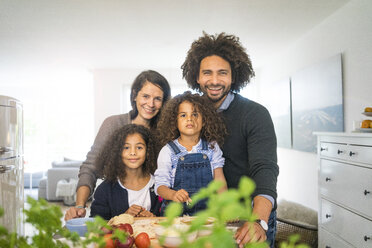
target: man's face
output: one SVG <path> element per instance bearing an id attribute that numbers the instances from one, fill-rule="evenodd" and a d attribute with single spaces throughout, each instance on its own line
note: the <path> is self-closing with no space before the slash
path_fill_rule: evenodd
<path id="1" fill-rule="evenodd" d="M 231 88 L 232 81 L 232 77 L 231 68 L 229 62 L 217 55 L 213 55 L 204 58 L 200 64 L 199 76 L 197 82 L 200 86 L 202 92 L 207 95 L 209 99 L 215 103 L 215 107 L 219 107 L 225 99 Z"/>

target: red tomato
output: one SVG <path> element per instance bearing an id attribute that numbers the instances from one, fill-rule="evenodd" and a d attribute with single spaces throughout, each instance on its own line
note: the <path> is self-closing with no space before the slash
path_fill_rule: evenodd
<path id="1" fill-rule="evenodd" d="M 134 242 L 134 238 L 132 236 L 128 236 L 126 242 L 124 243 L 122 243 L 118 240 L 115 241 L 115 246 L 118 248 L 131 248 L 133 246 Z"/>
<path id="2" fill-rule="evenodd" d="M 106 243 L 105 248 L 115 248 L 115 246 L 114 242 L 111 238 L 112 234 L 105 234 L 104 237 L 104 239 Z"/>
<path id="3" fill-rule="evenodd" d="M 149 248 L 151 244 L 150 238 L 149 237 L 147 233 L 143 232 L 142 232 L 138 234 L 135 239 L 135 244 L 137 248 Z"/>
<path id="4" fill-rule="evenodd" d="M 132 226 L 128 223 L 124 223 L 126 224 L 120 224 L 117 226 L 116 227 L 116 228 L 124 231 L 130 234 L 131 235 L 133 235 L 133 230 Z"/>

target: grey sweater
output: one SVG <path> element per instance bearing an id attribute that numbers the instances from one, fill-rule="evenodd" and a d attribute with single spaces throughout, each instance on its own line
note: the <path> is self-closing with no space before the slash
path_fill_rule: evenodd
<path id="1" fill-rule="evenodd" d="M 96 157 L 99 153 L 107 140 L 115 131 L 125 125 L 130 124 L 130 118 L 128 112 L 127 114 L 115 115 L 109 117 L 105 119 L 100 128 L 91 149 L 87 154 L 86 159 L 82 164 L 80 168 L 79 175 L 79 179 L 77 187 L 78 188 L 81 186 L 88 186 L 90 189 L 90 194 L 93 194 L 95 187 L 97 179 L 97 170 L 95 162 Z"/>
<path id="2" fill-rule="evenodd" d="M 277 193 L 276 188 L 279 169 L 277 162 L 277 155 L 276 151 L 277 147 L 276 141 L 276 137 L 272 121 L 269 113 L 265 107 L 255 102 L 236 94 L 234 99 L 226 110 L 222 112 L 227 126 L 228 136 L 222 148 L 225 159 L 224 172 L 228 187 L 237 188 L 241 176 L 245 175 L 253 179 L 256 184 L 256 189 L 252 197 L 261 194 L 270 195 L 275 199 L 274 210 L 276 206 Z"/>

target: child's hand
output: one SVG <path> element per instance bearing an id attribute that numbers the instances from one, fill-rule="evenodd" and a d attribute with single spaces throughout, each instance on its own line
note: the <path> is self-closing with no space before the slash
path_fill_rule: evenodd
<path id="1" fill-rule="evenodd" d="M 191 202 L 191 200 L 189 196 L 188 192 L 183 189 L 179 189 L 181 190 L 176 191 L 174 195 L 173 196 L 173 197 L 172 201 L 179 202 Z"/>
<path id="2" fill-rule="evenodd" d="M 155 217 L 155 215 L 154 215 L 149 211 L 143 208 L 143 210 L 135 217 Z"/>
<path id="3" fill-rule="evenodd" d="M 136 216 L 144 209 L 141 206 L 133 204 L 133 205 L 130 206 L 125 213 L 128 214 L 129 214 L 135 217 Z"/>

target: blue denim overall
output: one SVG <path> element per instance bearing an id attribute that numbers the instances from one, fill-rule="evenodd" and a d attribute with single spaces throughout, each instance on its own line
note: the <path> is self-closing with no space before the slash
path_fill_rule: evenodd
<path id="1" fill-rule="evenodd" d="M 210 161 L 207 155 L 203 153 L 192 153 L 179 157 L 177 165 L 173 187 L 172 189 L 177 191 L 183 189 L 188 192 L 190 197 L 195 193 L 199 191 L 202 187 L 206 187 L 213 179 L 211 166 Z M 186 215 L 193 215 L 197 212 L 206 208 L 206 199 L 200 201 L 194 206 L 190 209 L 184 202 L 183 205 L 184 209 L 183 214 Z M 181 152 L 177 145 L 172 141 L 168 143 L 175 154 L 175 156 Z M 202 150 L 208 151 L 208 143 L 204 140 L 202 140 Z M 161 210 L 164 210 L 163 206 Z"/>

